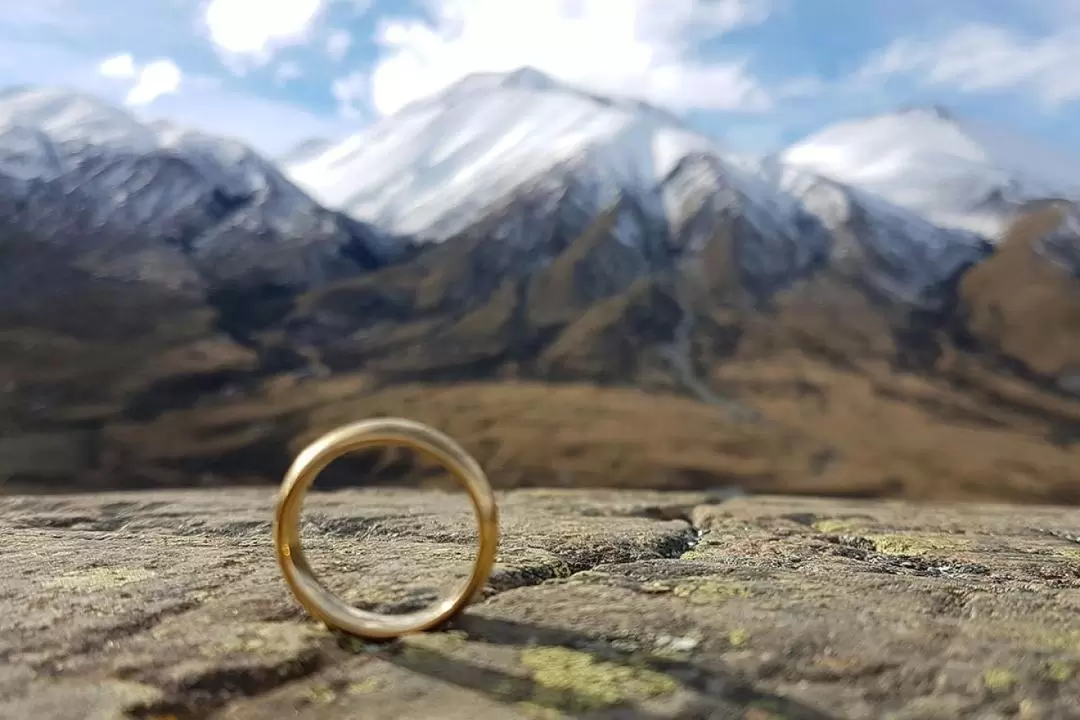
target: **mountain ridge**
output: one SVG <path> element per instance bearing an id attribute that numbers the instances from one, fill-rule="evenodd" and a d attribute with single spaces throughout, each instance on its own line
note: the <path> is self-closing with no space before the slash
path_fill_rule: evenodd
<path id="1" fill-rule="evenodd" d="M 1002 235 L 1010 214 L 1028 202 L 1058 195 L 1080 200 L 1080 159 L 1064 157 L 1059 149 L 1044 147 L 1041 143 L 1006 133 L 971 118 L 963 118 L 940 108 L 916 107 L 835 123 L 790 146 L 779 154 L 784 163 L 805 169 L 864 190 L 894 204 L 912 210 L 941 226 L 975 231 L 992 240 Z"/>
<path id="2" fill-rule="evenodd" d="M 103 455 L 78 483 L 185 483 L 205 473 L 229 483 L 283 472 L 290 448 L 331 423 L 377 413 L 412 414 L 468 437 L 469 449 L 510 484 L 558 483 L 567 467 L 590 484 L 655 481 L 685 488 L 733 481 L 750 488 L 924 496 L 945 492 L 932 475 L 948 476 L 952 494 L 1077 499 L 1073 438 L 1080 438 L 1080 408 L 1067 389 L 1080 353 L 1068 343 L 1046 344 L 1071 328 L 1076 234 L 1067 209 L 1019 208 L 1039 221 L 1017 224 L 997 248 L 974 232 L 938 227 L 918 213 L 821 175 L 770 162 L 744 162 L 647 122 L 633 126 L 660 142 L 663 174 L 633 146 L 623 155 L 625 109 L 581 99 L 550 142 L 583 118 L 600 144 L 505 170 L 523 180 L 475 202 L 436 243 L 365 223 L 310 199 L 293 182 L 232 209 L 218 185 L 174 159 L 122 153 L 110 163 L 85 152 L 79 160 L 108 168 L 113 183 L 77 185 L 74 196 L 57 180 L 20 183 L 0 174 L 0 234 L 12 277 L 34 277 L 0 316 L 0 345 L 14 349 L 0 364 L 1 420 L 10 433 L 87 427 L 99 435 Z M 99 226 L 101 208 L 89 199 L 137 175 L 152 210 L 178 177 L 195 190 L 194 218 L 240 212 L 230 234 L 199 231 L 166 244 L 157 225 Z M 687 401 L 701 405 L 715 420 L 678 427 L 692 453 L 684 455 L 647 444 L 646 409 L 655 404 L 675 424 Z M 489 154 L 477 173 L 544 151 L 545 144 L 519 147 L 500 135 L 471 138 L 475 148 L 506 147 L 511 154 Z M 441 117 L 403 116 L 404 139 L 470 119 L 475 113 L 451 111 Z M 624 410 L 637 420 L 606 439 L 588 424 L 589 407 L 609 418 Z M 1017 273 L 1043 288 L 1036 308 L 1012 286 Z M 529 447 L 529 433 L 551 439 L 553 453 L 547 466 Z M 523 404 L 544 418 L 541 429 L 500 409 Z M 248 169 L 274 189 L 278 176 L 255 156 Z M 1036 477 L 1030 483 L 1012 476 L 1007 453 L 1022 460 Z M 867 434 L 873 420 L 896 424 L 893 439 Z M 340 258 L 354 232 L 366 257 Z M 141 206 L 123 200 L 104 214 L 114 219 Z M 389 146 L 406 144 L 389 123 L 380 131 Z M 982 461 L 969 458 L 981 441 L 994 446 Z M 469 101 L 497 76 L 464 88 Z M 438 156 L 441 145 L 414 148 L 416 157 Z M 399 209 L 417 201 L 399 186 Z M 64 285 L 72 290 L 64 299 L 43 290 Z M 986 488 L 970 485 L 975 462 Z M 408 158 L 384 173 L 406 175 Z M 73 359 L 96 357 L 93 373 Z M 279 217 L 287 233 L 261 222 Z M 537 76 L 521 75 L 514 83 L 537 84 Z M 305 237 L 311 224 L 331 230 Z M 932 445 L 947 436 L 956 450 Z M 1056 319 L 1041 329 L 1039 315 Z"/>

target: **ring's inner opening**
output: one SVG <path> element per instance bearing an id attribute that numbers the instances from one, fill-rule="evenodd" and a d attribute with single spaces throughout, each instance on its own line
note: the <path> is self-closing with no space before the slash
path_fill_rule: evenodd
<path id="1" fill-rule="evenodd" d="M 319 475 L 304 501 L 300 525 L 301 541 L 310 566 L 323 585 L 353 607 L 383 614 L 402 614 L 421 610 L 459 592 L 473 568 L 479 536 L 475 515 L 466 490 L 438 461 L 421 451 L 401 446 L 365 449 L 337 459 Z"/>

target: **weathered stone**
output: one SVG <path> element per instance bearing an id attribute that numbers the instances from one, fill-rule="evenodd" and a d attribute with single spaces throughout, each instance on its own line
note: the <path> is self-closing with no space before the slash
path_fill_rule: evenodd
<path id="1" fill-rule="evenodd" d="M 497 569 L 482 599 L 442 630 L 378 645 L 340 636 L 312 621 L 293 600 L 279 574 L 269 536 L 273 493 L 249 490 L 2 498 L 0 503 L 5 565 L 0 591 L 0 718 L 327 718 L 479 720 L 513 718 L 690 718 L 791 719 L 1075 718 L 1080 686 L 1080 510 L 1005 506 L 925 506 L 888 502 L 749 497 L 725 500 L 701 494 L 517 490 L 500 495 L 502 542 Z M 312 495 L 304 529 L 310 554 L 332 587 L 367 607 L 396 612 L 422 604 L 467 572 L 473 534 L 464 497 L 430 491 L 367 490 Z"/>

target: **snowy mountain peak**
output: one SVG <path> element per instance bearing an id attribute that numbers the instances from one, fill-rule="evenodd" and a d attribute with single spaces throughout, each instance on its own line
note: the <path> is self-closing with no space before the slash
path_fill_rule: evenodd
<path id="1" fill-rule="evenodd" d="M 267 282 L 303 287 L 382 252 L 381 237 L 321 207 L 286 178 L 279 169 L 243 143 L 163 121 L 145 123 L 97 98 L 59 88 L 23 88 L 0 92 L 0 202 L 9 202 L 11 208 L 4 222 L 60 245 L 93 237 L 94 271 L 103 276 L 186 283 L 195 277 Z"/>
<path id="2" fill-rule="evenodd" d="M 442 105 L 467 99 L 478 94 L 505 93 L 523 93 L 527 94 L 551 92 L 562 93 L 572 93 L 577 91 L 542 72 L 531 67 L 525 66 L 509 72 L 483 72 L 471 73 L 432 96 L 420 100 L 406 107 L 403 112 L 421 107 Z"/>
<path id="3" fill-rule="evenodd" d="M 913 115 L 924 115 L 947 121 L 957 120 L 952 110 L 942 105 L 913 105 L 900 108 L 895 114 L 902 115 L 908 114 Z"/>
<path id="4" fill-rule="evenodd" d="M 552 90 L 560 88 L 559 83 L 549 76 L 534 68 L 525 66 L 501 76 L 500 83 L 501 87 L 535 90 Z"/>
<path id="5" fill-rule="evenodd" d="M 509 72 L 482 72 L 470 74 L 432 97 L 418 101 L 417 106 L 443 106 L 448 103 L 455 102 L 480 94 L 503 93 L 525 95 L 548 93 L 570 96 L 608 108 L 617 108 L 628 112 L 648 115 L 659 121 L 679 125 L 682 121 L 667 111 L 634 98 L 609 96 L 593 92 L 568 82 L 563 82 L 529 66 L 525 66 Z"/>
<path id="6" fill-rule="evenodd" d="M 300 199 L 303 193 L 285 181 L 276 167 L 240 141 L 208 134 L 199 130 L 164 120 L 144 122 L 133 115 L 94 96 L 57 87 L 20 87 L 0 92 L 0 175 L 27 180 L 55 180 L 77 171 L 89 162 L 99 166 L 119 162 L 134 166 L 156 153 L 179 160 L 200 174 L 206 184 L 239 196 L 258 192 L 273 184 L 284 194 Z"/>
<path id="7" fill-rule="evenodd" d="M 852 186 L 919 213 L 942 226 L 974 231 L 989 237 L 997 237 L 1009 215 L 1024 202 L 1050 196 L 1080 196 L 1080 159 L 1064 157 L 1058 149 L 1046 148 L 1032 141 L 1010 135 L 969 119 L 959 119 L 946 109 L 935 108 L 912 108 L 864 119 L 837 123 L 788 148 L 781 156 L 783 162 Z"/>
<path id="8" fill-rule="evenodd" d="M 600 96 L 560 83 L 529 69 L 513 73 L 469 76 L 438 95 L 412 105 L 317 156 L 287 167 L 289 175 L 324 204 L 396 234 L 443 241 L 487 218 L 506 219 L 485 253 L 502 256 L 510 248 L 524 249 L 531 258 L 543 257 L 554 226 L 566 237 L 575 237 L 600 213 L 622 201 L 633 210 L 621 216 L 614 237 L 623 248 L 648 258 L 695 253 L 710 244 L 718 227 L 729 222 L 738 228 L 740 269 L 758 291 L 776 290 L 831 253 L 852 256 L 885 292 L 912 302 L 930 302 L 941 277 L 982 250 L 959 233 L 945 231 L 882 202 L 874 208 L 847 190 L 796 168 L 785 174 L 782 164 L 772 170 L 730 155 L 670 115 L 642 103 Z M 831 248 L 831 231 L 843 234 L 849 226 L 869 227 L 847 252 Z"/>
<path id="9" fill-rule="evenodd" d="M 91 95 L 59 87 L 16 87 L 0 93 L 0 133 L 15 128 L 24 128 L 43 133 L 55 142 L 71 142 L 101 144 L 125 143 L 144 147 L 153 143 L 154 133 L 130 114 Z"/>
<path id="10" fill-rule="evenodd" d="M 418 234 L 435 240 L 448 236 L 485 210 L 556 168 L 577 163 L 602 196 L 656 187 L 684 156 L 696 152 L 713 152 L 716 145 L 661 111 L 633 102 L 621 102 L 588 93 L 558 82 L 528 67 L 509 73 L 472 74 L 435 96 L 417 103 L 313 157 L 285 166 L 291 178 L 324 204 L 402 234 Z"/>
<path id="11" fill-rule="evenodd" d="M 67 146 L 70 152 L 77 153 L 88 147 L 98 151 L 125 152 L 139 154 L 158 149 L 171 149 L 213 152 L 234 158 L 256 156 L 255 152 L 240 141 L 211 135 L 196 129 L 164 120 L 145 122 L 130 113 L 94 96 L 58 87 L 20 87 L 0 92 L 0 133 L 26 132 L 39 134 L 50 142 Z"/>

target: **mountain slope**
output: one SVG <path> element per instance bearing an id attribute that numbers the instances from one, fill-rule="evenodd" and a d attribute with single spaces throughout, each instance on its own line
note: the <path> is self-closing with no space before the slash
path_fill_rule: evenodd
<path id="1" fill-rule="evenodd" d="M 601 204 L 609 204 L 619 192 L 646 193 L 657 185 L 683 156 L 713 148 L 707 139 L 678 126 L 671 118 L 652 108 L 600 98 L 561 85 L 535 71 L 526 69 L 507 74 L 472 75 L 440 94 L 414 104 L 315 157 L 286 167 L 291 177 L 326 205 L 393 231 L 444 239 L 475 220 L 494 204 L 552 170 L 572 163 L 580 169 L 582 182 L 591 186 Z"/>
<path id="2" fill-rule="evenodd" d="M 439 303 L 472 266 L 475 248 L 467 235 L 430 248 L 407 264 L 330 286 L 302 299 L 286 324 L 291 341 L 331 370 L 328 377 L 286 373 L 235 396 L 210 399 L 200 407 L 165 412 L 149 423 L 108 425 L 103 443 L 128 459 L 129 483 L 186 482 L 193 472 L 209 472 L 236 482 L 279 477 L 300 445 L 334 426 L 356 418 L 389 414 L 413 417 L 451 432 L 483 463 L 498 486 L 568 485 L 710 488 L 733 484 L 747 490 L 950 499 L 990 498 L 1047 502 L 1080 502 L 1080 402 L 1000 366 L 994 357 L 960 337 L 955 325 L 968 325 L 954 291 L 953 302 L 932 312 L 883 300 L 841 267 L 826 265 L 757 304 L 738 267 L 737 224 L 720 224 L 699 252 L 665 270 L 638 277 L 620 292 L 584 279 L 605 268 L 616 208 L 612 208 L 540 273 L 524 277 L 504 276 L 486 296 Z M 358 474 L 380 483 L 430 482 L 411 458 L 389 453 L 369 453 L 344 466 L 333 482 L 352 483 Z M 964 303 L 990 302 L 1011 290 L 1006 269 L 976 289 L 962 288 Z M 968 333 L 981 333 L 974 316 Z"/>
<path id="3" fill-rule="evenodd" d="M 317 205 L 268 163 L 242 144 L 163 124 L 146 125 L 94 98 L 56 88 L 20 88 L 0 93 L 0 194 L 15 204 L 17 212 L 4 221 L 59 245 L 84 233 L 84 227 L 72 227 L 69 219 L 75 211 L 101 237 L 92 259 L 95 271 L 116 278 L 153 277 L 156 281 L 222 284 L 275 284 L 304 287 L 375 264 L 383 246 L 377 233 Z M 132 260 L 131 248 L 111 250 L 109 236 L 144 237 L 138 261 Z"/>
<path id="4" fill-rule="evenodd" d="M 1080 208 L 1062 203 L 1043 203 L 1033 207 L 1028 215 L 1009 229 L 997 253 L 965 275 L 960 285 L 960 299 L 969 341 L 984 353 L 1029 377 L 1039 379 L 1066 393 L 1080 398 L 1080 286 L 1077 259 L 1080 248 Z"/>
<path id="5" fill-rule="evenodd" d="M 607 209 L 617 204 L 624 209 L 614 232 L 620 242 L 642 254 L 646 266 L 656 269 L 703 244 L 719 216 L 739 220 L 739 262 L 761 298 L 791 282 L 843 246 L 864 245 L 862 252 L 849 253 L 848 265 L 864 262 L 868 278 L 885 293 L 909 300 L 933 296 L 936 286 L 985 252 L 976 238 L 937 227 L 882 200 L 856 193 L 803 171 L 797 184 L 788 179 L 795 170 L 748 165 L 669 115 L 647 105 L 599 97 L 559 83 L 526 68 L 513 73 L 471 75 L 440 94 L 417 103 L 312 158 L 286 167 L 291 177 L 321 201 L 362 221 L 439 241 L 470 232 L 489 218 L 519 216 L 523 205 L 531 207 L 529 220 L 490 234 L 542 265 Z M 866 228 L 843 239 L 836 234 L 855 221 Z M 498 257 L 512 251 L 491 245 L 484 252 Z M 553 222 L 563 227 L 554 240 L 546 227 Z"/>
<path id="6" fill-rule="evenodd" d="M 1080 198 L 1080 159 L 1067 157 L 1058 149 L 1007 134 L 971 119 L 959 119 L 939 108 L 914 108 L 905 111 L 834 124 L 787 148 L 779 157 L 783 163 L 863 190 L 892 203 L 917 212 L 938 225 L 974 231 L 990 238 L 999 238 L 1010 214 L 1026 202 L 1055 197 Z"/>
<path id="7" fill-rule="evenodd" d="M 471 75 L 436 96 L 414 103 L 393 116 L 327 150 L 286 168 L 291 178 L 327 205 L 384 228 L 441 241 L 470 227 L 514 199 L 542 194 L 572 195 L 581 213 L 594 216 L 622 198 L 634 203 L 657 225 L 650 230 L 676 235 L 708 195 L 736 205 L 765 232 L 795 233 L 802 213 L 798 205 L 726 160 L 715 142 L 695 132 L 667 113 L 642 103 L 600 97 L 565 85 L 528 68 L 511 73 Z M 625 243 L 641 242 L 642 228 L 626 227 Z"/>
<path id="8" fill-rule="evenodd" d="M 0 94 L 0 342 L 7 349 L 0 361 L 3 410 L 0 425 L 44 428 L 70 418 L 112 417 L 144 402 L 139 393 L 185 402 L 263 364 L 296 364 L 271 349 L 245 347 L 251 327 L 281 314 L 289 293 L 377 267 L 386 260 L 387 240 L 370 228 L 319 206 L 244 145 L 163 124 L 145 124 L 95 98 L 57 88 L 16 88 Z"/>
<path id="9" fill-rule="evenodd" d="M 17 393 L 5 396 L 16 429 L 88 430 L 96 437 L 100 473 L 84 483 L 264 482 L 281 476 L 299 443 L 341 421 L 385 413 L 415 416 L 461 436 L 500 485 L 569 484 L 707 487 L 733 483 L 752 490 L 1080 501 L 1080 403 L 1067 392 L 1071 344 L 1033 353 L 1031 328 L 1045 312 L 1059 328 L 1071 323 L 1073 262 L 1080 252 L 1072 224 L 994 249 L 975 233 L 943 228 L 863 189 L 774 161 L 748 162 L 721 150 L 656 109 L 590 96 L 531 72 L 472 78 L 376 127 L 379 142 L 354 153 L 355 139 L 318 155 L 337 190 L 362 189 L 367 215 L 349 219 L 301 196 L 294 185 L 270 174 L 267 184 L 281 187 L 238 209 L 249 217 L 225 243 L 240 275 L 214 273 L 231 265 L 198 252 L 218 226 L 198 225 L 194 243 L 171 243 L 116 221 L 98 228 L 95 212 L 113 219 L 151 206 L 172 218 L 176 175 L 159 169 L 168 128 L 152 127 L 143 150 L 107 137 L 113 116 L 86 124 L 105 140 L 87 146 L 85 134 L 66 138 L 45 121 L 30 136 L 78 161 L 52 179 L 6 177 L 10 192 L 0 192 L 0 218 L 27 218 L 29 208 L 50 208 L 67 232 L 11 234 L 10 293 L 0 327 Z M 300 214 L 284 225 L 299 228 L 323 218 L 353 224 L 385 214 L 391 225 L 370 247 L 382 248 L 436 189 L 428 177 L 434 166 L 456 205 L 432 206 L 418 244 L 387 262 L 359 262 L 347 252 L 332 252 L 336 235 L 290 241 L 274 220 L 287 204 Z M 423 481 L 423 473 L 391 453 L 348 466 L 393 482 Z M 567 104 L 543 142 L 530 144 L 514 134 L 530 110 L 551 112 Z M 1020 292 L 1008 279 L 1016 268 L 1050 289 L 1041 303 L 1001 300 Z M 113 157 L 111 182 L 81 181 L 82 157 Z M 147 169 L 132 201 L 110 196 L 142 162 Z M 340 276 L 320 272 L 325 259 L 345 256 Z M 123 304 L 141 293 L 146 312 L 124 312 Z M 294 281 L 275 274 L 287 256 Z M 101 372 L 79 369 L 87 356 Z M 505 113 L 508 92 L 519 113 Z M 263 164 L 251 157 L 256 184 Z M 458 132 L 474 132 L 463 149 Z"/>

